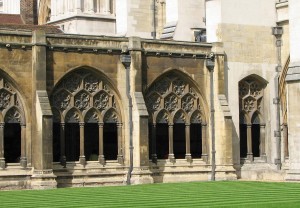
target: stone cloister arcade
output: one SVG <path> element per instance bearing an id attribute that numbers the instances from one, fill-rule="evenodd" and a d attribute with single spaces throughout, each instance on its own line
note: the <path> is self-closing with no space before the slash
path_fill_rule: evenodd
<path id="1" fill-rule="evenodd" d="M 149 88 L 146 93 L 146 103 L 150 116 L 149 125 L 150 135 L 149 140 L 151 156 L 153 162 L 156 163 L 158 159 L 168 159 L 174 163 L 176 159 L 185 159 L 189 162 L 191 162 L 193 158 L 201 158 L 207 162 L 208 158 L 207 124 L 204 112 L 203 103 L 201 96 L 195 84 L 179 73 L 169 72 L 156 80 Z"/>
<path id="2" fill-rule="evenodd" d="M 123 165 L 123 141 L 121 111 L 118 95 L 105 76 L 86 69 L 78 69 L 64 76 L 54 89 L 51 98 L 51 103 L 54 116 L 54 161 L 60 161 L 64 167 L 67 161 L 80 161 L 80 164 L 85 165 L 87 161 L 94 160 L 98 160 L 100 164 L 105 165 L 106 160 L 116 160 Z"/>
<path id="3" fill-rule="evenodd" d="M 266 125 L 264 119 L 264 88 L 266 87 L 266 83 L 260 80 L 256 77 L 252 75 L 245 78 L 239 82 L 239 98 L 240 120 L 240 156 L 248 161 L 253 162 L 255 158 L 260 158 L 266 162 L 266 150 L 265 131 Z"/>
<path id="4" fill-rule="evenodd" d="M 21 99 L 19 92 L 15 88 L 9 80 L 5 77 L 0 75 L 0 168 L 5 169 L 8 163 L 20 163 L 21 167 L 26 168 L 27 164 L 26 141 L 26 124 L 24 108 Z"/>

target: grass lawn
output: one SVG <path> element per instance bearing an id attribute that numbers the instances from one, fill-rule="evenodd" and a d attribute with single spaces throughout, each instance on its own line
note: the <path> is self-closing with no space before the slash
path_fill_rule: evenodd
<path id="1" fill-rule="evenodd" d="M 231 181 L 225 181 L 223 182 L 201 182 L 168 184 L 155 184 L 131 186 L 109 187 L 85 188 L 69 188 L 50 190 L 34 191 L 30 190 L 16 191 L 0 191 L 0 207 L 6 208 L 13 207 L 29 207 L 27 208 L 49 207 L 53 208 L 58 207 L 71 208 L 78 207 L 170 207 L 174 208 L 181 207 L 255 207 L 291 207 L 293 208 L 300 207 L 300 183 L 279 183 L 257 182 Z"/>

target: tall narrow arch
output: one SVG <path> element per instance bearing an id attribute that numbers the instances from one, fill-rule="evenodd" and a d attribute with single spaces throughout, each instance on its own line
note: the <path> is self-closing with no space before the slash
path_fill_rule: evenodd
<path id="1" fill-rule="evenodd" d="M 149 142 L 152 146 L 151 151 L 152 162 L 156 162 L 156 159 L 164 159 L 168 158 L 171 162 L 175 162 L 175 159 L 181 159 L 185 158 L 188 162 L 192 162 L 191 145 L 191 141 L 195 141 L 191 137 L 196 137 L 200 136 L 201 141 L 203 136 L 201 130 L 197 133 L 191 133 L 191 117 L 195 111 L 199 112 L 199 115 L 202 114 L 202 121 L 206 121 L 205 114 L 205 105 L 200 92 L 196 84 L 185 74 L 176 70 L 172 70 L 162 75 L 153 82 L 146 91 L 145 94 L 147 108 L 150 115 L 150 123 Z M 198 148 L 202 149 L 199 154 L 194 154 L 194 158 L 200 158 L 204 155 L 207 162 L 207 146 L 205 141 L 205 147 L 202 146 L 202 142 L 198 143 Z M 195 121 L 193 124 L 193 132 L 198 130 L 194 128 L 202 128 L 202 125 L 197 125 Z M 166 139 L 168 139 L 168 154 L 166 154 Z"/>
<path id="2" fill-rule="evenodd" d="M 246 159 L 252 162 L 256 156 L 265 159 L 266 159 L 265 148 L 265 125 L 263 121 L 264 104 L 264 90 L 266 86 L 267 82 L 259 76 L 255 75 L 250 75 L 239 82 L 239 94 L 240 126 L 240 153 L 241 157 Z"/>
<path id="3" fill-rule="evenodd" d="M 23 167 L 27 167 L 26 144 L 26 126 L 25 113 L 23 103 L 20 94 L 10 79 L 5 76 L 0 75 L 0 167 L 4 169 L 8 163 L 19 163 Z"/>
<path id="4" fill-rule="evenodd" d="M 76 161 L 79 157 L 79 161 L 83 166 L 88 161 L 98 160 L 100 164 L 104 165 L 107 160 L 117 160 L 123 164 L 122 141 L 122 127 L 121 108 L 119 94 L 110 81 L 105 75 L 95 70 L 88 67 L 84 67 L 73 70 L 64 76 L 56 85 L 52 92 L 50 100 L 52 107 L 56 109 L 61 116 L 60 121 L 60 160 L 62 165 L 66 166 L 66 161 Z M 79 144 L 74 157 L 74 154 L 69 155 L 71 159 L 68 159 L 68 143 Z M 110 136 L 107 132 L 112 132 L 117 139 L 113 139 L 114 147 L 110 148 L 106 143 Z M 72 128 L 72 133 L 68 132 L 68 128 Z M 111 155 L 112 151 L 114 154 L 113 158 Z M 105 153 L 108 156 L 105 158 Z"/>

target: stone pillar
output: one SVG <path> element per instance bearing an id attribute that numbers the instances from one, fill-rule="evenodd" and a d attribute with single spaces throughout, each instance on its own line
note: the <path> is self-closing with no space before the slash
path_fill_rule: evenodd
<path id="1" fill-rule="evenodd" d="M 57 11 L 58 15 L 63 15 L 64 13 L 64 1 L 60 0 L 58 0 L 57 3 Z"/>
<path id="2" fill-rule="evenodd" d="M 20 124 L 21 126 L 21 152 L 20 163 L 21 167 L 26 168 L 27 166 L 26 148 L 26 125 L 24 124 Z"/>
<path id="3" fill-rule="evenodd" d="M 247 159 L 251 162 L 253 162 L 252 144 L 252 126 L 251 124 L 247 124 Z"/>
<path id="4" fill-rule="evenodd" d="M 289 157 L 288 141 L 288 126 L 287 124 L 283 124 L 283 137 L 284 153 L 284 160 L 288 159 Z"/>
<path id="5" fill-rule="evenodd" d="M 105 125 L 101 122 L 98 123 L 99 131 L 99 153 L 98 160 L 100 164 L 105 165 L 105 159 L 103 149 L 103 125 Z"/>
<path id="6" fill-rule="evenodd" d="M 54 20 L 56 18 L 57 14 L 57 0 L 51 0 L 51 20 Z"/>
<path id="7" fill-rule="evenodd" d="M 124 160 L 122 146 L 122 123 L 117 123 L 117 127 L 118 139 L 118 153 L 117 157 L 118 163 L 123 164 L 124 164 Z"/>
<path id="8" fill-rule="evenodd" d="M 32 78 L 33 76 L 32 85 L 32 113 L 31 117 L 32 121 L 32 159 L 33 173 L 31 179 L 31 188 L 36 189 L 56 188 L 57 184 L 55 180 L 55 176 L 53 172 L 53 116 L 47 92 L 46 82 L 47 78 L 46 73 L 46 67 L 47 63 L 46 54 L 46 50 L 47 44 L 45 32 L 41 30 L 35 30 L 32 35 Z"/>
<path id="9" fill-rule="evenodd" d="M 153 123 L 152 126 L 152 130 L 151 128 L 152 134 L 152 138 L 151 136 L 152 144 L 152 153 L 151 158 L 152 156 L 152 161 L 153 163 L 157 163 L 157 158 L 156 143 L 156 123 Z"/>
<path id="10" fill-rule="evenodd" d="M 5 166 L 4 150 L 4 127 L 5 123 L 3 122 L 1 122 L 0 125 L 0 168 L 5 169 L 5 168 L 6 164 Z"/>
<path id="11" fill-rule="evenodd" d="M 188 123 L 186 124 L 185 125 L 185 132 L 186 148 L 186 153 L 185 158 L 187 161 L 188 162 L 192 162 L 192 158 L 190 148 L 190 124 Z"/>
<path id="12" fill-rule="evenodd" d="M 208 124 L 204 123 L 201 125 L 202 131 L 202 156 L 201 156 L 204 162 L 205 161 L 207 164 L 208 162 L 208 144 L 207 129 L 207 125 Z"/>
<path id="13" fill-rule="evenodd" d="M 81 165 L 85 166 L 86 162 L 84 150 L 84 122 L 79 122 L 80 132 L 80 154 L 79 161 Z"/>
<path id="14" fill-rule="evenodd" d="M 63 122 L 61 123 L 60 124 L 60 162 L 63 167 L 66 167 L 66 162 L 65 147 L 65 123 Z"/>
<path id="15" fill-rule="evenodd" d="M 260 155 L 262 159 L 266 162 L 267 160 L 265 146 L 265 126 L 267 125 L 263 124 L 260 124 Z"/>
<path id="16" fill-rule="evenodd" d="M 174 151 L 173 148 L 173 124 L 169 124 L 169 153 L 168 158 L 170 161 L 170 162 L 174 163 L 175 161 Z"/>
<path id="17" fill-rule="evenodd" d="M 94 0 L 87 0 L 83 1 L 85 2 L 85 7 L 86 7 L 85 11 L 89 13 L 94 13 L 95 12 L 94 7 Z"/>

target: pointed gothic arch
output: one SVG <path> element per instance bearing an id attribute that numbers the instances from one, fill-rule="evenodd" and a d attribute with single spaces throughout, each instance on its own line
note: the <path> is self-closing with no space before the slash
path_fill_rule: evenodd
<path id="1" fill-rule="evenodd" d="M 66 161 L 75 161 L 79 159 L 80 163 L 84 165 L 88 161 L 98 160 L 103 166 L 107 160 L 117 160 L 123 164 L 122 141 L 122 120 L 119 95 L 117 91 L 105 75 L 98 71 L 89 67 L 82 67 L 70 71 L 58 81 L 52 92 L 50 100 L 52 107 L 56 109 L 61 116 L 60 125 L 60 160 L 62 165 L 66 166 Z M 106 145 L 106 141 L 110 135 L 107 135 L 107 131 L 115 135 L 116 139 L 110 141 L 110 146 Z M 76 149 L 68 152 L 68 146 L 76 147 Z M 114 152 L 116 157 L 111 157 L 110 152 Z M 69 127 L 73 131 L 68 131 Z"/>
<path id="2" fill-rule="evenodd" d="M 25 168 L 27 166 L 26 145 L 26 123 L 24 105 L 20 94 L 11 78 L 7 76 L 4 72 L 1 72 L 0 77 L 0 167 L 4 169 L 8 163 L 20 163 L 21 166 Z"/>
<path id="3" fill-rule="evenodd" d="M 201 157 L 207 162 L 207 142 L 205 141 L 203 146 L 202 140 L 207 138 L 205 134 L 204 138 L 202 132 L 206 134 L 206 130 L 191 134 L 191 118 L 194 112 L 198 112 L 200 119 L 196 122 L 193 123 L 193 130 L 206 127 L 206 121 L 205 112 L 206 106 L 203 100 L 199 89 L 192 79 L 191 79 L 185 74 L 175 69 L 163 74 L 154 81 L 145 92 L 146 103 L 148 111 L 150 115 L 150 135 L 149 140 L 152 147 L 151 150 L 152 161 L 155 163 L 157 159 L 164 159 L 169 158 L 171 162 L 175 162 L 175 158 L 180 159 L 184 158 L 191 163 L 192 157 L 197 158 Z M 191 135 L 201 140 L 200 144 L 196 148 L 201 149 L 197 154 L 191 155 L 191 142 L 194 138 L 191 139 Z M 167 139 L 168 145 L 165 144 Z M 163 150 L 159 148 L 164 148 Z"/>
<path id="4" fill-rule="evenodd" d="M 265 127 L 263 114 L 264 90 L 267 84 L 265 80 L 257 75 L 250 75 L 242 79 L 239 83 L 239 94 L 240 126 L 240 154 L 241 158 L 245 158 L 250 161 L 254 161 L 254 157 L 258 157 L 266 159 L 265 148 Z"/>

